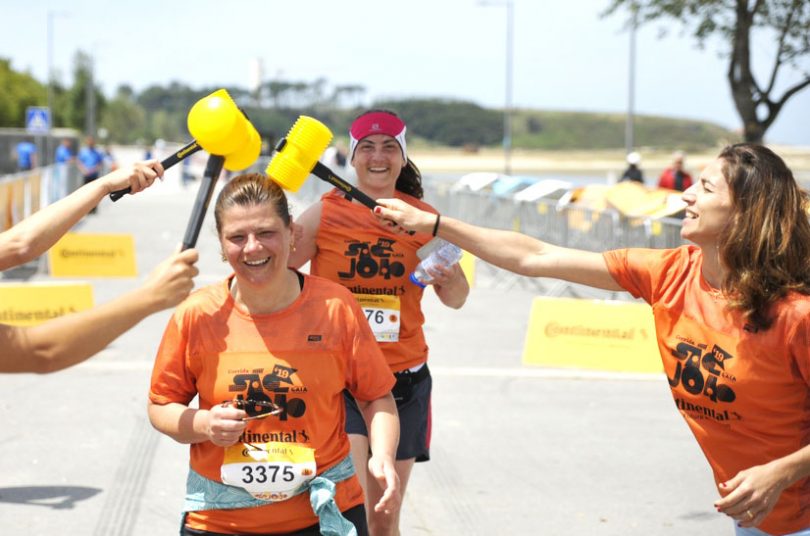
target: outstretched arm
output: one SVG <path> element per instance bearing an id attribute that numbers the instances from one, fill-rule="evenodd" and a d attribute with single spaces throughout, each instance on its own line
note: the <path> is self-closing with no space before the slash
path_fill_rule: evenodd
<path id="1" fill-rule="evenodd" d="M 521 275 L 536 277 L 551 277 L 612 291 L 623 290 L 612 277 L 601 254 L 556 246 L 514 231 L 499 230 L 476 226 L 452 218 L 441 216 L 436 234 L 479 258 L 494 265 Z M 397 199 L 380 199 L 374 213 L 383 220 L 387 219 L 395 222 L 404 229 L 427 233 L 432 233 L 437 221 L 437 215 L 421 210 Z"/>
<path id="2" fill-rule="evenodd" d="M 189 249 L 168 258 L 157 267 L 142 286 L 98 307 L 56 318 L 36 326 L 24 327 L 0 325 L 0 372 L 26 372 L 47 373 L 63 369 L 84 361 L 97 353 L 148 315 L 176 305 L 186 297 L 193 288 L 193 278 L 199 272 L 194 265 L 198 256 L 196 249 Z"/>
<path id="3" fill-rule="evenodd" d="M 64 198 L 36 212 L 10 229 L 0 234 L 0 270 L 5 270 L 33 260 L 44 253 L 53 245 L 108 194 L 116 190 L 130 187 L 133 194 L 150 186 L 156 178 L 162 176 L 163 168 L 157 160 L 150 160 L 119 169 L 83 186 Z"/>

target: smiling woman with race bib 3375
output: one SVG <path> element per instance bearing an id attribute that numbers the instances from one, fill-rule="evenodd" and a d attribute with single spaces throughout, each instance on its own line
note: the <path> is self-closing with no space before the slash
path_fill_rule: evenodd
<path id="1" fill-rule="evenodd" d="M 343 390 L 353 393 L 371 432 L 374 455 L 369 467 L 372 476 L 386 492 L 373 507 L 382 510 L 399 508 L 399 484 L 393 464 L 399 428 L 395 405 L 390 391 L 395 381 L 353 296 L 340 285 L 287 268 L 289 253 L 294 247 L 287 199 L 278 186 L 261 174 L 238 176 L 225 185 L 216 202 L 215 216 L 223 257 L 235 272 L 223 281 L 197 291 L 178 307 L 165 331 L 153 372 L 150 391 L 149 416 L 155 428 L 182 443 L 190 443 L 190 463 L 181 535 L 286 534 L 367 535 L 363 492 L 351 461 L 349 440 L 344 430 Z M 198 408 L 188 405 L 199 396 Z"/>

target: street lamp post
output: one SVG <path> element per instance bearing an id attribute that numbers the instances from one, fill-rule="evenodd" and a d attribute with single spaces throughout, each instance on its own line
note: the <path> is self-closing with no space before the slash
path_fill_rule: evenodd
<path id="1" fill-rule="evenodd" d="M 625 143 L 626 155 L 634 150 L 634 111 L 635 89 L 636 38 L 636 32 L 638 20 L 638 7 L 634 2 L 631 6 L 632 12 L 630 26 L 630 37 L 628 75 L 628 106 L 625 129 Z"/>
<path id="2" fill-rule="evenodd" d="M 514 25 L 514 5 L 513 0 L 504 0 L 501 2 L 491 2 L 481 0 L 478 5 L 487 6 L 505 6 L 506 10 L 506 43 L 505 52 L 506 56 L 505 67 L 505 99 L 503 129 L 504 172 L 507 176 L 511 174 L 512 130 L 512 115 L 513 73 Z"/>
<path id="3" fill-rule="evenodd" d="M 58 16 L 63 16 L 67 13 L 49 10 L 47 12 L 46 38 L 47 58 L 47 79 L 46 83 L 47 91 L 47 106 L 49 110 L 51 122 L 50 128 L 53 128 L 55 115 L 53 105 L 53 80 L 54 76 L 53 59 L 54 54 L 53 51 L 54 43 L 53 34 L 54 18 Z M 48 163 L 52 157 L 52 136 L 50 132 L 46 138 L 45 148 L 45 155 L 43 155 L 43 163 Z"/>
<path id="4" fill-rule="evenodd" d="M 506 0 L 507 21 L 506 24 L 506 71 L 504 123 L 504 146 L 505 174 L 511 174 L 512 127 L 511 123 L 512 119 L 513 66 L 513 40 L 514 18 L 513 14 L 514 10 L 512 0 Z"/>
<path id="5" fill-rule="evenodd" d="M 47 106 L 50 114 L 51 122 L 50 128 L 53 128 L 54 115 L 53 110 L 53 90 L 52 86 L 53 70 L 53 20 L 55 13 L 49 10 L 47 13 Z M 41 156 L 43 164 L 48 164 L 51 157 L 52 136 L 50 131 L 46 137 L 45 150 L 45 154 Z"/>
<path id="6" fill-rule="evenodd" d="M 88 71 L 88 79 L 85 95 L 86 112 L 85 121 L 85 127 L 86 135 L 96 137 L 96 106 L 95 83 L 95 55 L 94 53 L 89 56 Z M 93 51 L 96 49 L 93 46 Z"/>

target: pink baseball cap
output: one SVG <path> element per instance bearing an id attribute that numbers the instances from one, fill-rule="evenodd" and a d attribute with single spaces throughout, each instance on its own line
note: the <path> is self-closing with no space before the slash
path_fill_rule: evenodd
<path id="1" fill-rule="evenodd" d="M 405 137 L 406 129 L 406 125 L 401 119 L 389 112 L 375 111 L 363 115 L 357 118 L 352 124 L 349 131 L 350 137 L 349 158 L 352 159 L 357 145 L 361 140 L 369 136 L 377 134 L 382 134 L 390 136 L 396 139 L 400 146 L 403 154 L 403 159 L 407 160 L 406 143 Z"/>

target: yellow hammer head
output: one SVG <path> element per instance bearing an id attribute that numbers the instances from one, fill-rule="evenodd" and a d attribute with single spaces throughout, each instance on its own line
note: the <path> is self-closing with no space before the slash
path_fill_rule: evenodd
<path id="1" fill-rule="evenodd" d="M 305 116 L 300 116 L 288 133 L 282 146 L 274 155 L 266 169 L 266 174 L 284 189 L 293 192 L 298 191 L 331 141 L 333 136 L 331 131 L 321 122 L 311 117 Z"/>

